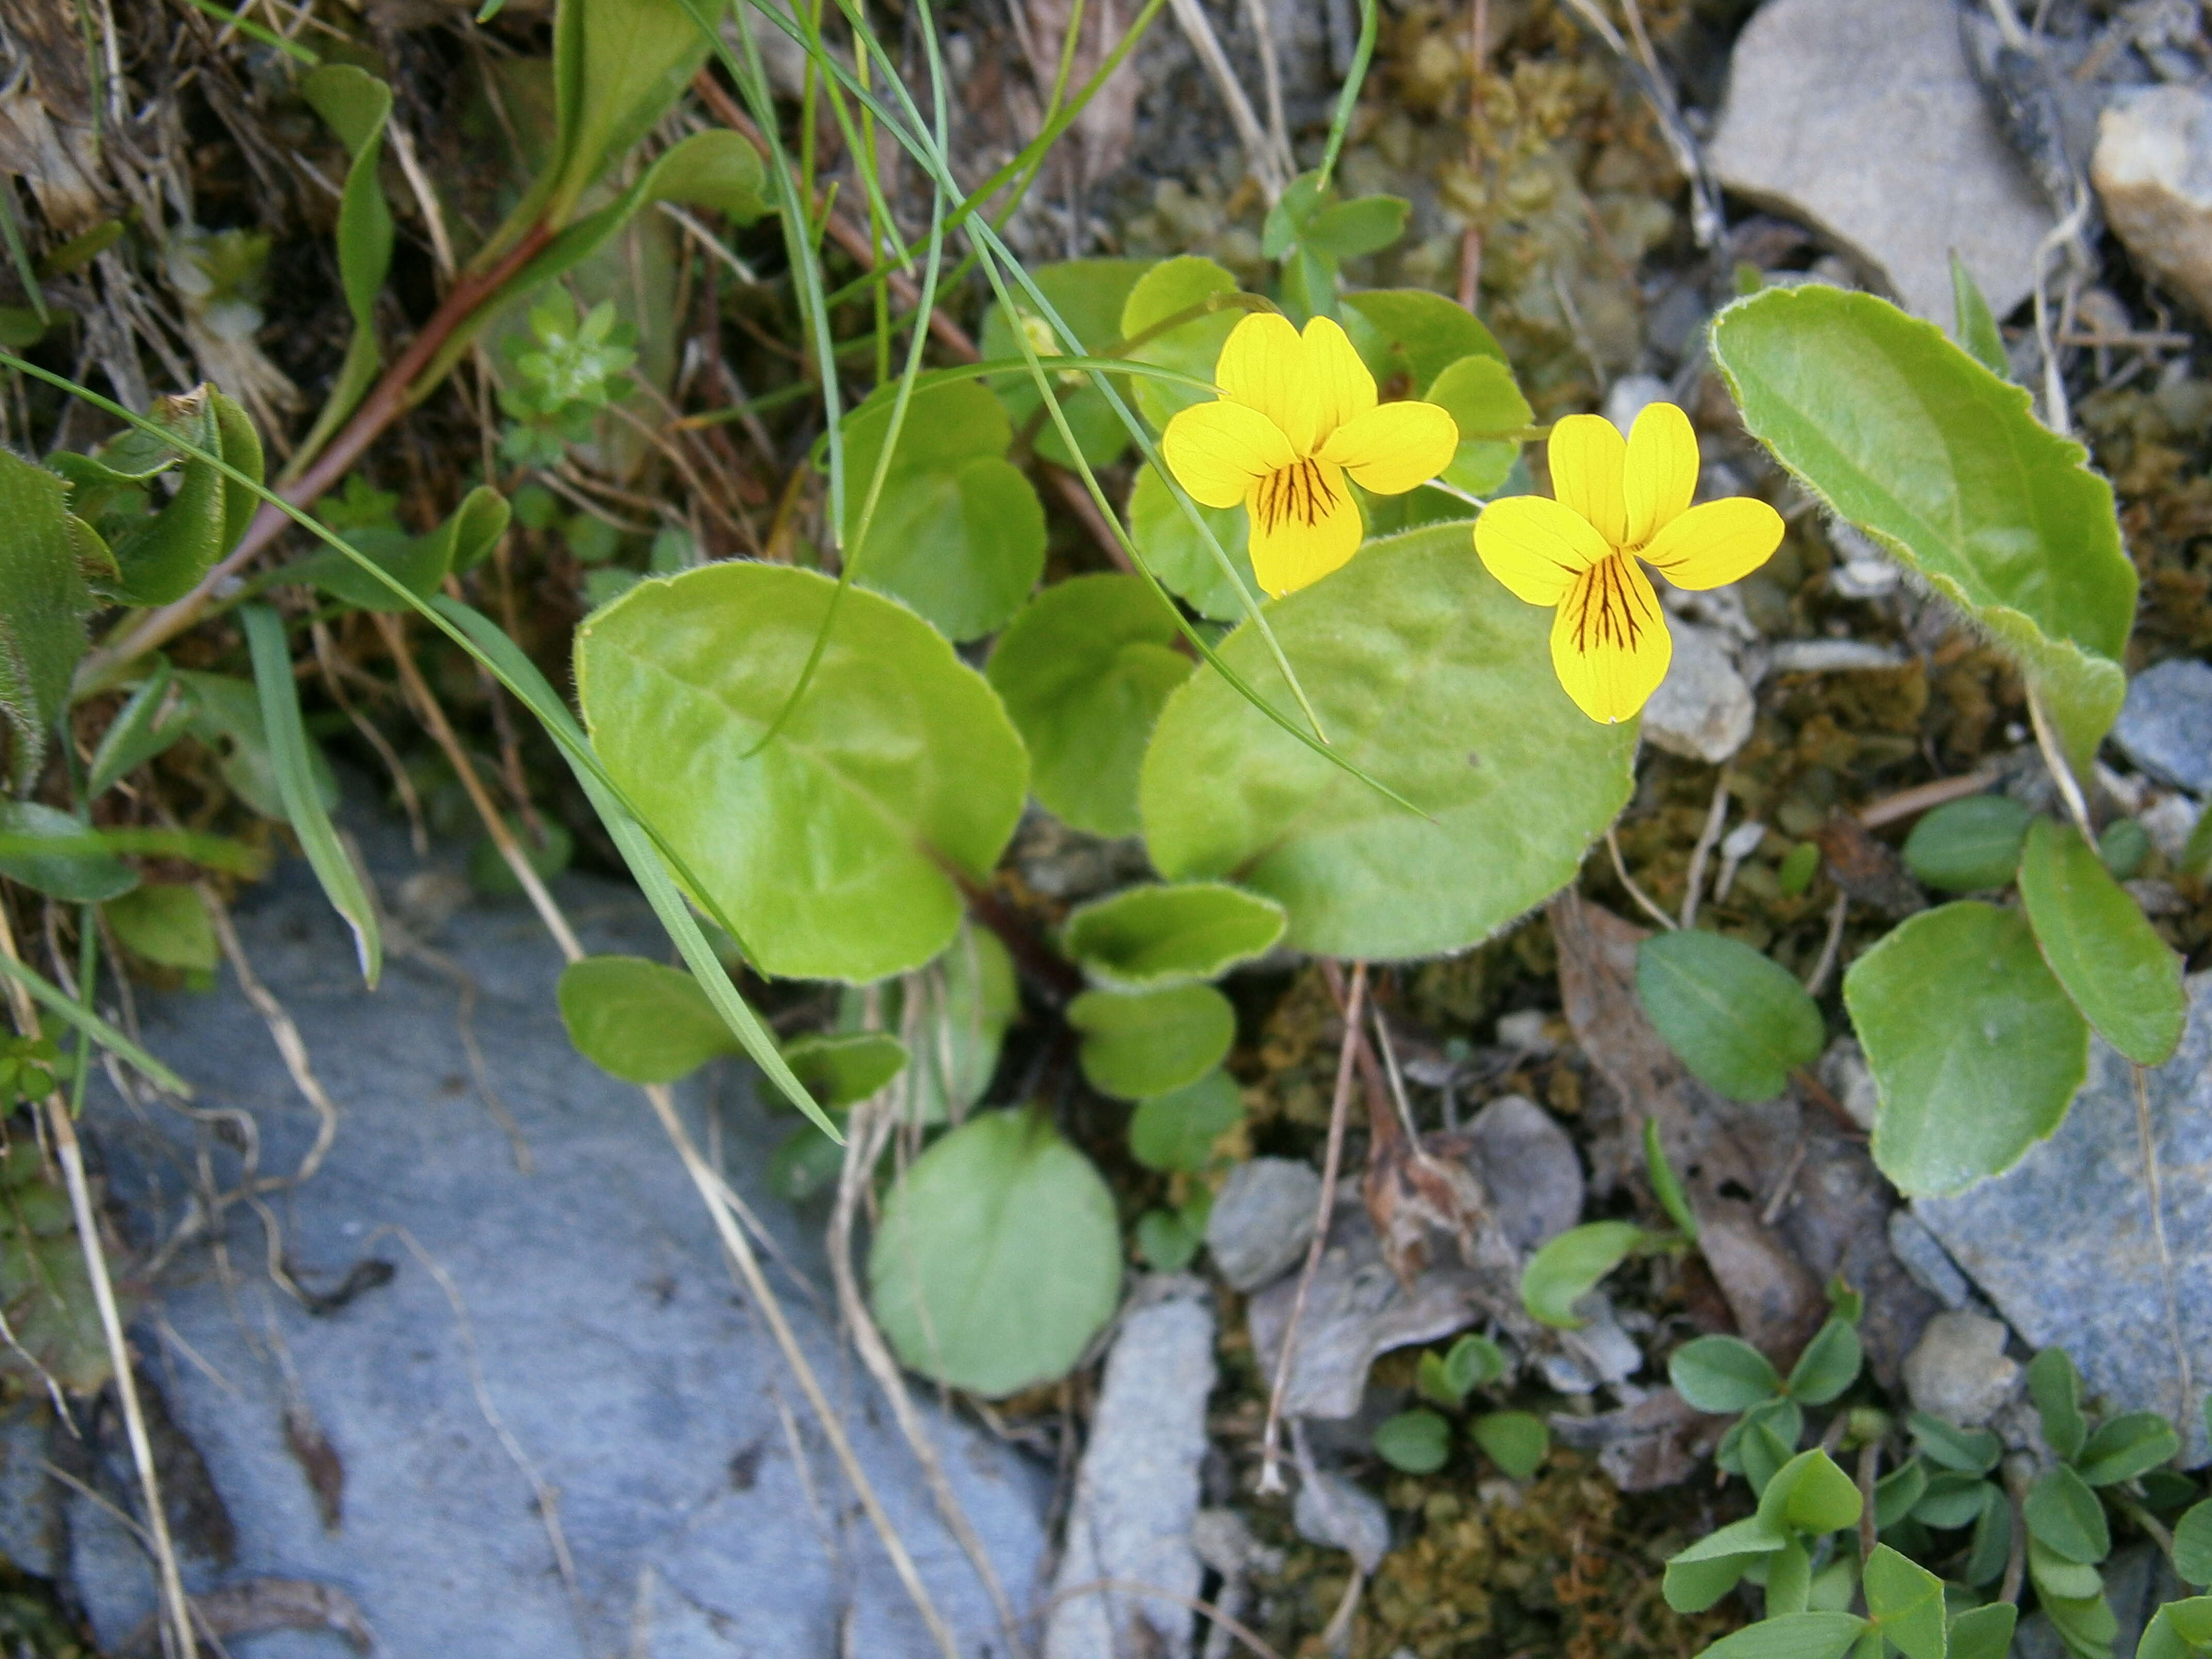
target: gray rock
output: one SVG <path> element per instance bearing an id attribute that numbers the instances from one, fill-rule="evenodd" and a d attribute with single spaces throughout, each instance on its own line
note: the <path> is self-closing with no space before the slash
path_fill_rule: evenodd
<path id="1" fill-rule="evenodd" d="M 2021 1382 L 2021 1368 L 2003 1352 L 2009 1334 L 2003 1322 L 1970 1311 L 1956 1310 L 1938 1314 L 1929 1324 L 1919 1342 L 1904 1361 L 1903 1374 L 1907 1391 L 1916 1408 L 1963 1427 L 1980 1427 L 2014 1395 Z"/>
<path id="2" fill-rule="evenodd" d="M 1891 1250 L 1916 1283 L 1935 1297 L 1948 1310 L 1957 1310 L 1966 1307 L 1972 1297 L 1971 1286 L 1936 1237 L 1909 1208 L 1900 1207 L 1892 1212 L 1887 1227 Z"/>
<path id="3" fill-rule="evenodd" d="M 1588 1395 L 1601 1386 L 1618 1386 L 1643 1368 L 1644 1356 L 1640 1344 L 1622 1326 L 1609 1297 L 1601 1289 L 1589 1292 L 1574 1305 L 1573 1311 L 1584 1322 L 1577 1328 L 1558 1332 L 1559 1350 L 1537 1352 L 1532 1358 L 1547 1385 L 1559 1394 L 1572 1395 Z"/>
<path id="4" fill-rule="evenodd" d="M 1669 399 L 1671 391 L 1667 382 L 1656 376 L 1644 374 L 1632 374 L 1622 376 L 1607 389 L 1602 408 L 1603 416 L 1625 434 L 1630 431 L 1637 416 L 1650 404 Z"/>
<path id="5" fill-rule="evenodd" d="M 2115 742 L 2137 766 L 2164 781 L 2201 796 L 2212 793 L 2212 665 L 2190 659 L 2177 659 L 2156 665 L 2133 678 L 2112 734 Z"/>
<path id="6" fill-rule="evenodd" d="M 1861 1047 L 1855 1038 L 1842 1036 L 1832 1041 L 1822 1054 L 1818 1068 L 1820 1079 L 1861 1129 L 1872 1132 L 1879 1101 L 1878 1090 Z"/>
<path id="7" fill-rule="evenodd" d="M 1233 1288 L 1247 1294 L 1290 1269 L 1302 1259 L 1311 1242 L 1321 1191 L 1321 1176 L 1306 1163 L 1297 1160 L 1260 1157 L 1234 1168 L 1216 1199 L 1206 1222 L 1206 1243 L 1217 1269 Z"/>
<path id="8" fill-rule="evenodd" d="M 1391 1546 L 1389 1512 L 1381 1500 L 1355 1483 L 1327 1470 L 1314 1469 L 1303 1474 L 1294 1505 L 1293 1520 L 1299 1534 L 1308 1541 L 1343 1550 L 1351 1554 L 1363 1573 L 1372 1574 Z"/>
<path id="9" fill-rule="evenodd" d="M 1673 626 L 1673 655 L 1664 680 L 1644 709 L 1643 734 L 1661 748 L 1686 757 L 1717 765 L 1733 756 L 1750 735 L 1755 713 L 1751 691 L 1717 631 L 1677 621 Z"/>
<path id="10" fill-rule="evenodd" d="M 2184 1465 L 2195 1468 L 2209 1460 L 2200 1399 L 2180 1397 L 2181 1372 L 2167 1316 L 2167 1293 L 2147 1199 L 2132 1064 L 2094 1038 L 2088 1079 L 2060 1129 L 2008 1172 L 1954 1198 L 1917 1200 L 1914 1211 L 2031 1347 L 2063 1346 L 2111 1410 L 2156 1409 L 2172 1416 L 2185 1434 Z M 2160 1170 L 2165 1236 L 2190 1371 L 2197 1381 L 2212 1376 L 2212 972 L 2191 976 L 2190 1023 L 2177 1055 L 2143 1078 Z"/>
<path id="11" fill-rule="evenodd" d="M 2091 173 L 2112 228 L 2144 271 L 2187 301 L 2203 319 L 2212 321 L 2212 96 L 2197 86 L 2168 85 L 2152 88 L 2106 108 L 2100 116 Z"/>
<path id="12" fill-rule="evenodd" d="M 192 1588 L 275 1575 L 337 1585 L 359 1603 L 385 1654 L 532 1659 L 636 1652 L 662 1659 L 856 1651 L 928 1659 L 931 1643 L 750 1300 L 736 1290 L 704 1210 L 637 1090 L 605 1077 L 573 1053 L 552 1000 L 561 960 L 526 909 L 477 905 L 459 912 L 439 947 L 475 986 L 472 1011 L 457 1007 L 455 981 L 420 956 L 397 955 L 373 995 L 358 983 L 349 943 L 301 864 L 240 896 L 236 920 L 251 961 L 300 1025 L 319 1076 L 342 1113 L 326 1163 L 304 1186 L 269 1194 L 278 1242 L 240 1204 L 228 1212 L 226 1264 L 193 1245 L 162 1275 L 133 1338 L 170 1416 L 206 1462 L 208 1515 L 227 1512 L 235 1542 L 228 1566 L 189 1548 Z M 293 1170 L 316 1130 L 264 1025 L 228 975 L 212 995 L 140 995 L 147 1044 L 199 1086 L 202 1118 L 97 1095 L 89 1112 L 115 1198 L 142 1243 L 175 1226 L 201 1156 L 228 1188 L 240 1180 L 238 1135 L 213 1114 L 257 1125 L 262 1173 Z M 969 1656 L 1005 1651 L 991 1601 L 934 1511 L 911 1454 L 817 1297 L 781 1273 L 785 1310 L 931 1593 Z M 918 1401 L 951 1481 L 1012 1598 L 1030 1602 L 1046 1546 L 1042 1476 L 1005 1444 Z M 816 1231 L 764 1191 L 761 1171 L 795 1118 L 764 1109 L 734 1067 L 683 1096 L 690 1131 L 711 1146 L 798 1273 L 826 1284 Z M 98 1507 L 70 1498 L 61 1571 L 112 1648 L 153 1609 L 153 1583 L 136 1547 Z M 559 890 L 592 948 L 665 954 L 648 913 L 625 889 L 572 878 Z M 329 1530 L 285 1431 L 287 1408 L 325 1439 L 343 1474 L 342 1516 Z M 261 1263 L 276 1248 L 310 1291 L 331 1292 L 354 1273 L 357 1293 L 313 1315 L 272 1285 Z M 256 1659 L 315 1659 L 335 1650 L 327 1637 L 283 1632 L 255 1640 Z M 362 825 L 381 885 L 396 892 L 406 866 L 399 837 Z M 574 1565 L 571 1595 L 520 1459 L 545 1483 Z M 103 1448 L 92 1474 L 111 1500 L 136 1508 L 126 1456 Z M 475 1090 L 459 1018 L 466 1018 L 515 1141 Z"/>
<path id="13" fill-rule="evenodd" d="M 1498 1221 L 1515 1247 L 1526 1255 L 1579 1221 L 1584 1199 L 1584 1182 L 1580 1163 L 1569 1134 L 1548 1113 L 1522 1096 L 1507 1095 L 1488 1103 L 1469 1124 L 1478 1164 Z"/>
<path id="14" fill-rule="evenodd" d="M 1836 520 L 1828 523 L 1826 534 L 1842 562 L 1832 568 L 1828 575 L 1832 586 L 1845 598 L 1865 599 L 1876 599 L 1894 591 L 1902 580 L 1903 570 L 1876 543 L 1844 520 Z"/>
<path id="15" fill-rule="evenodd" d="M 1212 1320 L 1206 1288 L 1195 1279 L 1182 1275 L 1155 1280 L 1139 1292 L 1142 1305 L 1126 1317 L 1109 1358 L 1068 1516 L 1066 1549 L 1057 1577 L 1058 1601 L 1047 1624 L 1044 1659 L 1109 1659 L 1138 1651 L 1177 1659 L 1190 1653 L 1191 1614 L 1188 1601 L 1141 1597 L 1118 1588 L 1080 1591 L 1103 1580 L 1153 1586 L 1190 1598 L 1199 1595 L 1202 1565 L 1191 1539 L 1200 1499 L 1200 1467 L 1206 1450 L 1206 1405 L 1215 1379 Z"/>
<path id="16" fill-rule="evenodd" d="M 1708 155 L 1724 185 L 1847 245 L 1917 314 L 1948 324 L 1953 310 L 1948 258 L 1954 247 L 2001 318 L 2030 294 L 2038 245 L 2053 224 L 2050 210 L 2008 147 L 1974 76 L 1960 37 L 1956 7 L 1929 0 L 1771 0 L 1753 16 L 1734 48 L 1724 110 Z"/>

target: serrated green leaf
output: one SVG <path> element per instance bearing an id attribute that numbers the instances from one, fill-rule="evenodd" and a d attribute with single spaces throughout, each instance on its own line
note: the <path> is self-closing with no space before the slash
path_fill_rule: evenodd
<path id="1" fill-rule="evenodd" d="M 1736 1413 L 1777 1395 L 1781 1390 L 1781 1378 L 1762 1353 L 1741 1339 L 1725 1335 L 1698 1337 L 1676 1349 L 1668 1360 L 1668 1376 L 1677 1392 L 1695 1409 L 1714 1414 Z"/>
<path id="2" fill-rule="evenodd" d="M 1200 1172 L 1213 1160 L 1215 1142 L 1243 1119 L 1243 1100 L 1233 1079 L 1218 1067 L 1182 1088 L 1139 1102 L 1129 1127 L 1130 1155 L 1146 1167 L 1161 1171 Z"/>
<path id="3" fill-rule="evenodd" d="M 1751 430 L 1802 483 L 1924 578 L 2018 662 L 2046 707 L 2077 772 L 2085 778 L 2125 695 L 2120 660 L 2135 613 L 2136 575 L 2121 547 L 2110 483 L 2087 468 L 2084 448 L 2037 422 L 2027 392 L 2000 379 L 1925 324 L 1872 295 L 1808 283 L 1770 289 L 1728 307 L 1713 322 L 1712 353 Z"/>
<path id="4" fill-rule="evenodd" d="M 1808 1405 L 1825 1405 L 1833 1401 L 1856 1381 L 1863 1363 L 1863 1347 L 1852 1322 L 1844 1318 L 1831 1316 L 1802 1352 L 1784 1384 L 1790 1396 Z"/>
<path id="5" fill-rule="evenodd" d="M 1048 586 L 1016 615 L 1000 636 L 985 672 L 1030 754 L 1032 791 L 1045 807 L 1076 828 L 1103 836 L 1129 836 L 1139 830 L 1138 782 L 1144 751 L 1167 696 L 1191 673 L 1194 661 L 1175 649 L 1179 635 L 1173 620 L 1142 578 L 1127 573 L 1077 576 Z"/>
<path id="6" fill-rule="evenodd" d="M 981 1114 L 936 1141 L 891 1187 L 868 1258 L 869 1292 L 877 1320 L 903 1364 L 945 1385 L 997 1398 L 1065 1374 L 1114 1312 L 1121 1281 L 1121 1245 L 1112 1194 L 1087 1160 L 1058 1135 L 1043 1113 L 1025 1109 Z"/>
<path id="7" fill-rule="evenodd" d="M 34 802 L 0 799 L 0 830 L 14 842 L 54 843 L 54 850 L 27 850 L 0 854 L 0 874 L 48 896 L 68 902 L 98 902 L 118 897 L 139 884 L 137 872 L 108 850 L 83 845 L 89 825 L 74 816 Z"/>
<path id="8" fill-rule="evenodd" d="M 1479 1447 L 1508 1478 L 1516 1481 L 1528 1480 L 1542 1466 L 1550 1450 L 1549 1430 L 1542 1419 L 1526 1411 L 1498 1411 L 1479 1415 L 1470 1425 L 1470 1432 Z"/>
<path id="9" fill-rule="evenodd" d="M 2212 1498 L 2197 1503 L 2184 1514 L 2174 1528 L 2172 1559 L 2175 1571 L 2186 1583 L 2201 1587 L 2212 1585 Z"/>
<path id="10" fill-rule="evenodd" d="M 883 1031 L 810 1034 L 784 1046 L 785 1060 L 817 1101 L 833 1110 L 872 1097 L 890 1085 L 908 1064 L 908 1050 L 898 1039 Z"/>
<path id="11" fill-rule="evenodd" d="M 2032 1486 L 2024 1505 L 2024 1516 L 2032 1538 L 2066 1560 L 2086 1565 L 2100 1561 L 2111 1552 L 2111 1537 L 2101 1502 L 2086 1481 L 2071 1467 L 2063 1464 L 2045 1472 Z"/>
<path id="12" fill-rule="evenodd" d="M 1449 1458 L 1449 1428 L 1445 1419 L 1431 1411 L 1418 1408 L 1394 1414 L 1376 1425 L 1370 1441 L 1376 1454 L 1394 1468 L 1408 1474 L 1426 1474 L 1440 1469 Z"/>
<path id="13" fill-rule="evenodd" d="M 1558 1328 L 1579 1328 L 1585 1322 L 1573 1311 L 1575 1304 L 1586 1295 L 1645 1237 L 1642 1229 L 1629 1222 L 1601 1221 L 1571 1228 L 1542 1244 L 1524 1267 L 1519 1288 L 1523 1306 L 1533 1318 Z"/>
<path id="14" fill-rule="evenodd" d="M 951 940 L 962 915 L 958 890 L 939 861 L 973 880 L 985 876 L 1011 834 L 1026 788 L 1026 759 L 994 692 L 925 622 L 889 599 L 860 590 L 846 593 L 811 689 L 765 750 L 752 752 L 784 706 L 836 588 L 829 578 L 794 568 L 728 562 L 645 582 L 584 623 L 576 634 L 577 690 L 594 747 L 611 776 L 708 890 L 715 911 L 744 920 L 746 941 L 769 974 L 865 981 L 922 964 Z"/>
<path id="15" fill-rule="evenodd" d="M 1923 816 L 1908 836 L 1901 852 L 1909 872 L 1924 884 L 1946 890 L 1961 892 L 2009 886 L 2014 878 L 2028 827 L 2035 816 L 2022 804 L 2002 796 L 1980 795 L 1942 805 Z"/>
<path id="16" fill-rule="evenodd" d="M 1885 1638 L 1911 1659 L 1947 1659 L 1947 1633 L 1943 1581 L 1887 1545 L 1878 1545 L 1866 1561 L 1863 1579 L 1869 1616 L 1879 1625 Z"/>
<path id="17" fill-rule="evenodd" d="M 2089 1029 L 2039 955 L 2025 916 L 1978 902 L 1960 901 L 1910 918 L 1854 963 L 1844 976 L 1844 997 L 1880 1092 L 1871 1151 L 1879 1167 L 1900 1190 L 1911 1196 L 1948 1194 L 2009 1168 L 2036 1142 L 2054 1133 L 2087 1073 Z"/>
<path id="18" fill-rule="evenodd" d="M 1434 954 L 1477 944 L 1571 878 L 1583 848 L 1628 799 L 1634 727 L 1595 726 L 1568 702 L 1549 671 L 1547 619 L 1513 599 L 1471 558 L 1464 525 L 1372 542 L 1349 567 L 1267 608 L 1277 636 L 1304 678 L 1335 750 L 1431 815 L 1412 815 L 1279 731 L 1213 675 L 1194 677 L 1170 698 L 1147 753 L 1139 795 L 1153 864 L 1169 879 L 1226 878 L 1281 903 L 1291 916 L 1285 941 L 1297 949 L 1373 960 Z M 1287 692 L 1249 623 L 1224 643 L 1223 656 L 1268 696 Z"/>
<path id="19" fill-rule="evenodd" d="M 1067 954 L 1103 984 L 1113 988 L 1141 989 L 1216 977 L 1237 964 L 1262 954 L 1281 937 L 1286 918 L 1275 902 L 1221 883 L 1136 885 L 1079 908 L 1068 915 L 1061 939 Z"/>
<path id="20" fill-rule="evenodd" d="M 1441 476 L 1443 482 L 1474 495 L 1487 497 L 1502 485 L 1521 452 L 1520 440 L 1505 436 L 1531 425 L 1534 413 L 1521 392 L 1510 368 L 1498 357 L 1477 353 L 1447 365 L 1421 395 L 1422 400 L 1442 406 L 1452 417 L 1459 431 L 1459 446 Z"/>
<path id="21" fill-rule="evenodd" d="M 1140 1100 L 1163 1095 L 1195 1082 L 1224 1058 L 1235 1036 L 1235 1014 L 1226 998 L 1208 984 L 1186 984 L 1135 993 L 1091 991 L 1073 999 L 1065 1011 L 1069 1024 L 1083 1034 L 1078 1060 L 1086 1079 L 1101 1092 L 1124 1099 Z"/>
<path id="22" fill-rule="evenodd" d="M 1957 343 L 1984 368 L 2002 380 L 2010 379 L 2010 362 L 1999 326 L 1978 285 L 1954 249 L 1949 258 L 1954 306 L 1954 337 Z"/>
<path id="23" fill-rule="evenodd" d="M 1030 273 L 1062 321 L 1076 332 L 1083 354 L 1103 355 L 1120 342 L 1122 312 L 1133 287 L 1154 262 L 1142 259 L 1103 258 L 1073 260 L 1031 267 Z M 1059 388 L 1061 408 L 1085 459 L 1095 469 L 1119 461 L 1129 439 L 1118 416 L 1085 376 L 1077 375 L 1073 385 Z M 1027 427 L 1038 415 L 1042 401 L 1032 378 L 1024 374 L 994 376 L 989 383 L 1017 429 Z M 986 361 L 1018 357 L 1019 351 L 1006 307 L 994 304 L 985 319 L 979 351 Z M 1076 463 L 1048 418 L 1036 429 L 1036 451 L 1042 459 L 1072 469 Z M 1068 355 L 1066 343 L 1054 338 L 1040 318 L 1033 329 L 1032 343 L 1042 354 Z"/>
<path id="24" fill-rule="evenodd" d="M 2039 1351 L 2031 1361 L 2026 1374 L 2029 1395 L 2038 1412 L 2045 1440 L 2062 1459 L 2071 1460 L 2079 1454 L 2087 1442 L 2087 1425 L 2081 1407 L 2082 1383 L 2078 1371 L 2065 1350 L 2054 1346 Z"/>
<path id="25" fill-rule="evenodd" d="M 1162 477 L 1152 467 L 1139 470 L 1127 505 L 1130 538 L 1162 584 L 1210 621 L 1236 621 L 1246 616 L 1246 604 L 1197 528 L 1192 526 Z M 1212 508 L 1199 505 L 1195 510 L 1229 558 L 1238 582 L 1255 602 L 1263 597 L 1249 563 L 1249 514 L 1243 507 Z"/>
<path id="26" fill-rule="evenodd" d="M 123 945 L 137 956 L 159 965 L 183 970 L 212 971 L 220 958 L 215 932 L 198 893 L 187 885 L 141 885 L 104 904 L 101 913 Z"/>
<path id="27" fill-rule="evenodd" d="M 558 981 L 556 998 L 571 1042 L 580 1053 L 609 1074 L 635 1084 L 677 1082 L 711 1059 L 742 1051 L 737 1040 L 692 975 L 678 968 L 634 956 L 601 954 L 568 964 Z"/>
<path id="28" fill-rule="evenodd" d="M 84 618 L 94 605 L 82 562 L 83 555 L 97 545 L 96 535 L 66 510 L 67 485 L 56 475 L 0 448 L 0 521 L 9 528 L 0 538 L 0 714 L 9 736 L 8 778 L 17 791 L 27 788 L 39 772 L 53 724 L 67 704 L 72 674 L 88 642 Z"/>
<path id="29" fill-rule="evenodd" d="M 380 976 L 382 960 L 380 932 L 376 909 L 351 855 L 338 838 L 322 795 L 315 763 L 318 755 L 304 726 L 283 621 L 272 607 L 257 603 L 241 607 L 239 614 L 248 640 L 272 771 L 285 813 L 326 897 L 353 933 L 359 965 L 366 984 L 374 990 Z"/>
<path id="30" fill-rule="evenodd" d="M 1693 928 L 1652 935 L 1639 946 L 1637 971 L 1638 999 L 1655 1028 L 1695 1075 L 1710 1086 L 1734 1099 L 1748 1102 L 1771 1099 L 1785 1088 L 1790 1070 L 1817 1060 L 1826 1043 L 1826 1026 L 1817 1006 L 1797 980 L 1759 951 L 1722 935 Z"/>
<path id="31" fill-rule="evenodd" d="M 845 550 L 857 583 L 903 601 L 952 640 L 965 641 L 995 631 L 1014 616 L 1042 574 L 1046 537 L 1042 508 L 1029 480 L 1004 459 L 1012 434 L 1003 407 L 988 388 L 973 380 L 939 382 L 914 391 L 866 538 L 859 534 L 866 490 L 848 487 Z M 895 388 L 886 387 L 847 417 L 844 452 L 848 479 L 872 479 L 888 434 Z"/>
<path id="32" fill-rule="evenodd" d="M 2132 1480 L 2171 1461 L 2180 1450 L 2180 1440 L 2171 1423 L 2157 1411 L 2124 1413 L 2106 1420 L 2088 1437 L 2075 1461 L 2077 1470 L 2089 1486 L 2100 1487 Z"/>
<path id="33" fill-rule="evenodd" d="M 2179 1046 L 2188 1013 L 2180 959 L 2160 938 L 2133 897 L 2113 879 L 2097 852 L 2072 826 L 2040 818 L 2029 830 L 2020 870 L 2021 896 L 2043 958 L 2090 1024 L 2120 1052 L 2143 1066 L 2158 1066 L 2171 1057 Z"/>

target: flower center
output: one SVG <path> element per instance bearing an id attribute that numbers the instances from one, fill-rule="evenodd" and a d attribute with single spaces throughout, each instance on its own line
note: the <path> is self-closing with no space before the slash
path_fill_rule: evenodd
<path id="1" fill-rule="evenodd" d="M 1338 499 L 1317 461 L 1310 457 L 1271 473 L 1260 486 L 1257 496 L 1257 515 L 1264 532 L 1273 535 L 1285 520 L 1294 519 L 1310 528 L 1334 510 Z"/>
<path id="2" fill-rule="evenodd" d="M 1581 653 L 1604 646 L 1632 652 L 1650 618 L 1628 576 L 1626 554 L 1617 554 L 1595 564 L 1581 578 L 1574 598 L 1578 603 L 1574 625 L 1574 647 Z"/>

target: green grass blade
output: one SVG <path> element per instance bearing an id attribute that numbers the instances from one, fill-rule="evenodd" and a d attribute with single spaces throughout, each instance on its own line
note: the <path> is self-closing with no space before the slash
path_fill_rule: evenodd
<path id="1" fill-rule="evenodd" d="M 247 638 L 277 788 L 301 848 L 330 902 L 352 930 L 364 981 L 374 990 L 380 976 L 383 951 L 374 908 L 357 869 L 339 839 L 318 793 L 311 767 L 311 752 L 300 708 L 283 620 L 271 606 L 258 603 L 244 605 L 240 615 Z"/>
<path id="2" fill-rule="evenodd" d="M 265 872 L 268 860 L 259 849 L 228 837 L 201 832 L 144 828 L 121 828 L 106 830 L 88 829 L 81 836 L 49 837 L 0 830 L 0 857 L 71 856 L 129 854 L 176 859 L 228 874 L 253 878 Z"/>
<path id="3" fill-rule="evenodd" d="M 94 1042 L 112 1052 L 157 1086 L 182 1098 L 191 1099 L 194 1091 L 181 1078 L 105 1020 L 68 997 L 36 972 L 3 954 L 0 954 L 0 975 L 22 986 L 34 1000 Z"/>

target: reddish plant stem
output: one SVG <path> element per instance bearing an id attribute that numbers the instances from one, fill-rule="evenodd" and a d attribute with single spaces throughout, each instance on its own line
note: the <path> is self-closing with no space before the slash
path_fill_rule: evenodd
<path id="1" fill-rule="evenodd" d="M 345 425 L 307 472 L 279 494 L 295 507 L 307 508 L 344 477 L 368 448 L 418 397 L 414 386 L 457 331 L 485 305 L 553 239 L 556 228 L 542 223 L 535 227 L 498 263 L 482 273 L 465 275 L 454 285 L 399 359 L 381 376 Z M 112 672 L 181 633 L 198 620 L 220 587 L 270 544 L 292 520 L 276 506 L 264 502 L 236 548 L 210 569 L 190 594 L 149 612 L 84 659 L 77 678 L 80 690 L 95 689 Z"/>

